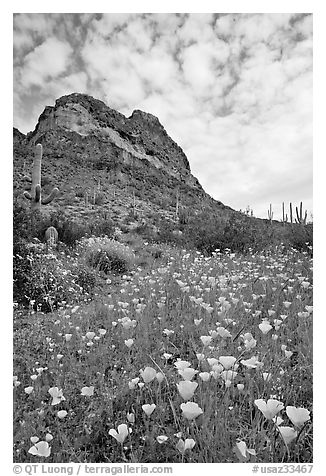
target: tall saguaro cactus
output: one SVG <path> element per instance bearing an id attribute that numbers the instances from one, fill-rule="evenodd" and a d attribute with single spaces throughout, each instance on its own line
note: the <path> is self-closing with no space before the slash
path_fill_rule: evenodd
<path id="1" fill-rule="evenodd" d="M 300 202 L 300 208 L 299 210 L 297 206 L 296 209 L 296 213 L 297 217 L 296 221 L 298 224 L 305 225 L 307 220 L 307 211 L 305 211 L 305 215 L 303 215 L 302 210 L 302 202 Z M 300 213 L 299 211 L 300 209 Z"/>
<path id="2" fill-rule="evenodd" d="M 283 201 L 282 203 L 282 223 L 284 224 L 288 222 L 288 216 L 285 212 L 285 206 Z"/>
<path id="3" fill-rule="evenodd" d="M 289 205 L 290 209 L 290 221 L 292 225 L 293 222 L 293 213 L 292 208 L 292 204 L 291 201 Z"/>
<path id="4" fill-rule="evenodd" d="M 271 203 L 267 212 L 268 218 L 268 219 L 270 223 L 271 224 L 272 224 L 273 216 L 272 205 Z"/>
<path id="5" fill-rule="evenodd" d="M 34 160 L 33 162 L 32 177 L 26 177 L 28 181 L 32 183 L 31 189 L 30 193 L 26 191 L 24 193 L 25 198 L 31 201 L 31 210 L 41 210 L 41 205 L 45 205 L 51 202 L 55 197 L 59 190 L 55 187 L 47 197 L 43 198 L 42 199 L 41 177 L 41 171 L 42 153 L 43 149 L 41 144 L 37 144 L 36 147 Z"/>

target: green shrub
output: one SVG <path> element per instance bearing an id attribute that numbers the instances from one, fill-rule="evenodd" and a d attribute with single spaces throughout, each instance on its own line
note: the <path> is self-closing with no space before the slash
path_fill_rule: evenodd
<path id="1" fill-rule="evenodd" d="M 81 198 L 85 199 L 85 197 L 86 189 L 84 188 L 78 188 L 76 191 L 75 195 L 77 198 Z"/>
<path id="2" fill-rule="evenodd" d="M 160 247 L 153 245 L 148 249 L 148 250 L 153 258 L 156 259 L 160 259 L 163 255 L 163 251 Z"/>
<path id="3" fill-rule="evenodd" d="M 93 204 L 97 205 L 100 205 L 104 203 L 106 197 L 104 193 L 98 192 L 97 194 L 96 192 L 95 198 L 95 203 Z M 92 204 L 94 201 L 94 200 L 92 200 Z"/>
<path id="4" fill-rule="evenodd" d="M 41 243 L 31 244 L 22 242 L 16 245 L 14 251 L 14 259 L 13 274 L 14 282 L 13 286 L 14 296 L 14 301 L 28 307 L 45 312 L 50 312 L 57 308 L 64 301 L 68 303 L 76 302 L 80 299 L 81 289 L 76 280 L 75 268 L 76 264 L 72 258 L 63 257 L 55 253 L 46 253 L 45 245 Z"/>
<path id="5" fill-rule="evenodd" d="M 114 236 L 116 227 L 115 226 L 112 220 L 111 220 L 107 218 L 101 218 L 97 220 L 89 223 L 89 234 L 91 235 L 98 236 L 102 236 L 104 235 L 111 238 Z"/>
<path id="6" fill-rule="evenodd" d="M 32 212 L 29 205 L 26 199 L 26 203 L 18 198 L 14 201 L 13 212 L 13 238 L 14 246 L 16 241 L 26 240 L 29 241 L 35 237 L 39 237 L 40 232 L 43 228 L 43 220 L 40 212 L 36 211 Z"/>
<path id="7" fill-rule="evenodd" d="M 58 233 L 58 237 L 59 241 L 65 244 L 70 247 L 74 247 L 80 239 L 89 233 L 89 229 L 88 225 L 79 223 L 72 220 L 67 217 L 61 212 L 52 215 L 50 219 L 51 225 L 57 229 Z"/>
<path id="8" fill-rule="evenodd" d="M 83 292 L 90 294 L 92 293 L 96 284 L 96 274 L 94 270 L 87 267 L 79 267 L 77 274 L 76 282 L 83 290 Z"/>
<path id="9" fill-rule="evenodd" d="M 107 274 L 113 273 L 116 274 L 122 274 L 129 271 L 133 266 L 135 262 L 135 255 L 128 247 L 118 242 L 107 237 L 90 237 L 92 238 L 82 240 L 81 244 L 87 264 L 94 268 Z"/>
<path id="10" fill-rule="evenodd" d="M 287 229 L 286 236 L 285 234 L 286 239 L 285 241 L 289 243 L 291 247 L 296 249 L 299 251 L 307 251 L 311 254 L 313 243 L 313 225 L 311 224 L 304 225 L 294 224 L 292 226 L 288 226 Z"/>

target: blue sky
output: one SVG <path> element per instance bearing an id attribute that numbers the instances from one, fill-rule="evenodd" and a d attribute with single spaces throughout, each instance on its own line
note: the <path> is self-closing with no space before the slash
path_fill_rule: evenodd
<path id="1" fill-rule="evenodd" d="M 273 203 L 274 217 L 280 217 L 282 201 L 298 204 L 303 200 L 304 207 L 312 212 L 312 14 L 252 14 L 198 14 L 34 14 L 15 14 L 14 21 L 14 125 L 25 133 L 35 128 L 38 117 L 46 105 L 53 105 L 57 97 L 74 92 L 86 93 L 104 101 L 108 105 L 129 116 L 134 109 L 140 109 L 156 115 L 174 140 L 182 147 L 189 160 L 192 171 L 209 194 L 236 209 L 244 209 L 248 204 L 252 207 L 256 216 L 266 217 L 269 203 Z"/>

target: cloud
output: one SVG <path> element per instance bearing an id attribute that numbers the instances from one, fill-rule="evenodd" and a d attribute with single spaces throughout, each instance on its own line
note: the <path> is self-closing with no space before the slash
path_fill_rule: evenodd
<path id="1" fill-rule="evenodd" d="M 33 85 L 38 86 L 45 86 L 46 81 L 50 78 L 56 77 L 65 72 L 69 64 L 69 59 L 73 49 L 69 44 L 52 37 L 48 39 L 38 46 L 25 57 L 24 63 L 21 69 L 21 83 L 25 88 Z"/>
<path id="2" fill-rule="evenodd" d="M 15 117 L 16 125 L 26 131 L 34 128 L 38 116 L 46 104 L 52 104 L 59 95 L 80 91 L 93 95 L 128 116 L 135 109 L 141 109 L 156 115 L 174 140 L 184 149 L 194 173 L 207 191 L 215 198 L 237 209 L 251 205 L 257 214 L 265 217 L 270 201 L 278 208 L 280 217 L 282 201 L 303 201 L 312 208 L 312 14 L 134 14 L 18 14 L 14 20 L 14 79 Z"/>

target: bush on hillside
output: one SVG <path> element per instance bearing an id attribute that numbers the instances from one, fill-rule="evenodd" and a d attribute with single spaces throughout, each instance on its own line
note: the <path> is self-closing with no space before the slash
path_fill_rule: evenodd
<path id="1" fill-rule="evenodd" d="M 92 238 L 85 239 L 81 241 L 80 246 L 82 248 L 87 264 L 92 267 L 107 274 L 113 273 L 116 274 L 122 274 L 128 272 L 133 266 L 135 262 L 135 255 L 130 249 L 130 248 L 118 242 L 107 237 L 90 237 Z"/>
<path id="2" fill-rule="evenodd" d="M 92 294 L 93 291 L 97 281 L 97 278 L 95 270 L 90 268 L 86 266 L 83 266 L 79 265 L 77 273 L 76 282 L 82 289 L 84 293 Z"/>
<path id="3" fill-rule="evenodd" d="M 287 227 L 286 236 L 286 243 L 289 243 L 291 247 L 296 249 L 299 251 L 307 251 L 311 254 L 313 243 L 313 224 L 308 224 L 304 226 L 296 224 Z"/>
<path id="4" fill-rule="evenodd" d="M 47 253 L 44 244 L 40 243 L 34 244 L 29 244 L 22 241 L 18 247 L 18 243 L 15 248 L 13 264 L 13 273 L 14 283 L 13 287 L 14 295 L 14 301 L 26 307 L 45 312 L 50 312 L 57 308 L 63 301 L 67 303 L 77 302 L 80 298 L 82 289 L 78 284 L 76 280 L 75 267 L 76 263 L 72 260 L 54 253 Z"/>
<path id="5" fill-rule="evenodd" d="M 42 216 L 40 212 L 35 211 L 31 211 L 29 203 L 18 198 L 14 201 L 13 208 L 13 240 L 14 244 L 19 241 L 23 240 L 30 241 L 35 237 L 38 237 L 43 226 L 42 221 Z"/>

